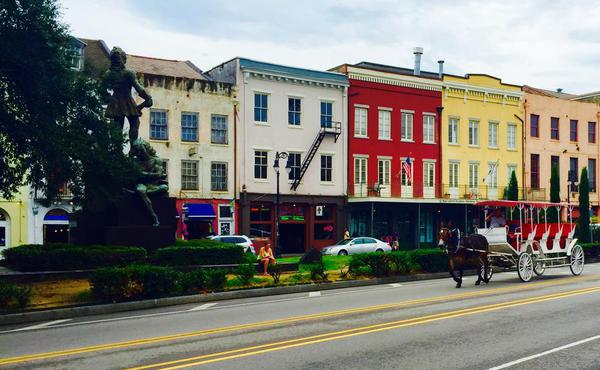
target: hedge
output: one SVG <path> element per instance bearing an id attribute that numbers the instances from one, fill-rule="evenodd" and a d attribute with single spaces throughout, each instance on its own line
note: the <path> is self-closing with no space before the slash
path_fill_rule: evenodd
<path id="1" fill-rule="evenodd" d="M 146 249 L 138 247 L 93 245 L 89 246 L 81 246 L 65 244 L 47 244 L 43 245 L 33 244 L 9 248 L 3 251 L 6 266 L 22 271 L 48 271 L 82 269 L 90 269 L 108 266 L 119 266 L 143 262 L 147 259 Z"/>
<path id="2" fill-rule="evenodd" d="M 29 286 L 22 286 L 7 282 L 0 282 L 0 309 L 13 308 L 13 307 L 24 308 L 29 304 L 31 299 L 32 293 L 32 288 Z"/>
<path id="3" fill-rule="evenodd" d="M 445 252 L 440 249 L 419 249 L 408 252 L 411 256 L 412 262 L 417 265 L 419 270 L 426 272 L 444 272 L 448 271 L 448 256 Z"/>
<path id="4" fill-rule="evenodd" d="M 193 240 L 185 243 L 179 243 L 175 246 L 161 248 L 156 251 L 152 259 L 153 263 L 160 265 L 175 266 L 198 265 L 241 264 L 244 260 L 244 251 L 242 247 L 232 244 L 228 244 L 210 240 Z"/>
<path id="5" fill-rule="evenodd" d="M 157 298 L 185 293 L 197 292 L 201 290 L 223 290 L 227 280 L 226 270 L 206 270 L 199 269 L 188 272 L 179 272 L 169 267 L 146 265 L 132 265 L 125 267 L 113 267 L 99 269 L 92 273 L 89 279 L 93 295 L 100 300 L 117 301 L 130 299 L 149 298 Z"/>
<path id="6" fill-rule="evenodd" d="M 583 248 L 585 255 L 585 257 L 599 257 L 600 255 L 600 244 L 596 243 L 583 243 L 579 245 Z"/>
<path id="7" fill-rule="evenodd" d="M 381 252 L 359 254 L 353 255 L 349 265 L 350 272 L 355 275 L 367 274 L 377 276 L 385 276 L 391 273 L 405 273 L 414 270 L 429 272 L 440 272 L 447 271 L 447 256 L 443 251 L 436 249 L 421 249 L 410 251 L 399 251 L 387 253 L 379 253 Z"/>

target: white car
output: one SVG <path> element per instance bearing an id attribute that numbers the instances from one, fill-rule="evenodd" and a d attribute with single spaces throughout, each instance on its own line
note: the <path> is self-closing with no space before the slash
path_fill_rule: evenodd
<path id="1" fill-rule="evenodd" d="M 390 252 L 392 249 L 389 244 L 375 238 L 369 237 L 357 237 L 355 238 L 345 239 L 338 242 L 334 245 L 328 246 L 322 249 L 321 252 L 324 255 L 345 255 L 361 253 L 376 252 Z"/>
<path id="2" fill-rule="evenodd" d="M 253 243 L 247 236 L 243 235 L 219 235 L 215 236 L 211 236 L 210 239 L 218 241 L 225 243 L 229 243 L 238 245 L 243 247 L 245 253 L 250 252 L 256 254 Z"/>

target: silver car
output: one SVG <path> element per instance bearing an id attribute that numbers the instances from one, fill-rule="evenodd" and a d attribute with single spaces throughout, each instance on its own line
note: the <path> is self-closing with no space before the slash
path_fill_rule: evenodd
<path id="1" fill-rule="evenodd" d="M 244 248 L 244 252 L 250 252 L 256 254 L 253 243 L 247 236 L 243 235 L 218 235 L 210 237 L 210 239 L 219 241 L 225 243 L 229 243 L 238 245 Z"/>
<path id="2" fill-rule="evenodd" d="M 322 249 L 321 251 L 323 255 L 345 255 L 361 253 L 376 252 L 389 252 L 393 249 L 386 243 L 373 237 L 357 237 L 355 238 L 345 239 L 338 242 L 334 245 L 328 246 Z"/>

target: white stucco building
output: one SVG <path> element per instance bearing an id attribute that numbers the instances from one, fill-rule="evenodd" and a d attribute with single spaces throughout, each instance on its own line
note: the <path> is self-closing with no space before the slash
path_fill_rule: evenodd
<path id="1" fill-rule="evenodd" d="M 309 248 L 326 245 L 341 237 L 346 220 L 342 212 L 345 202 L 347 182 L 347 77 L 341 74 L 297 68 L 255 61 L 243 58 L 235 58 L 212 69 L 206 73 L 215 80 L 233 84 L 237 87 L 239 101 L 236 113 L 236 167 L 239 232 L 253 237 L 269 237 L 275 242 L 275 209 L 277 182 L 276 172 L 273 167 L 277 153 L 285 152 L 289 157 L 280 160 L 280 233 L 282 252 L 303 252 Z M 290 168 L 289 176 L 285 168 L 287 164 Z"/>

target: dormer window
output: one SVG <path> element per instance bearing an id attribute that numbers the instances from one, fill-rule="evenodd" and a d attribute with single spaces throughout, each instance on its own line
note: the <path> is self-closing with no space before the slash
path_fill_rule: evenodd
<path id="1" fill-rule="evenodd" d="M 80 71 L 83 69 L 83 49 L 84 48 L 79 45 L 73 45 L 69 47 L 67 58 L 70 67 L 75 70 Z"/>

